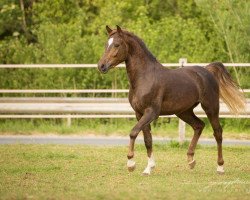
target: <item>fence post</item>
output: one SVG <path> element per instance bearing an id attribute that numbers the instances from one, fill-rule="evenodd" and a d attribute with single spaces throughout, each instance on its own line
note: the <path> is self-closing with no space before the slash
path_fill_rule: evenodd
<path id="1" fill-rule="evenodd" d="M 183 68 L 186 63 L 187 65 L 187 58 L 180 58 L 179 61 L 180 69 L 182 66 Z"/>
<path id="2" fill-rule="evenodd" d="M 179 120 L 179 128 L 178 126 L 179 134 L 179 143 L 182 144 L 183 144 L 183 143 L 185 139 L 185 129 L 186 123 L 180 119 Z"/>
<path id="3" fill-rule="evenodd" d="M 71 116 L 69 114 L 67 117 L 67 127 L 70 127 L 71 125 Z"/>
<path id="4" fill-rule="evenodd" d="M 184 142 L 185 138 L 185 129 L 186 123 L 180 119 L 179 120 L 179 124 L 178 128 L 179 132 L 179 143 L 182 144 Z M 184 67 L 184 66 L 187 62 L 187 58 L 180 58 L 179 61 L 180 68 L 183 67 Z"/>

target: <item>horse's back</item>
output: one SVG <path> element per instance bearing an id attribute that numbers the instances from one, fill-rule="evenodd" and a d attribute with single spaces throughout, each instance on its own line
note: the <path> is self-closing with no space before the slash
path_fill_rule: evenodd
<path id="1" fill-rule="evenodd" d="M 207 96 L 211 96 L 209 98 L 214 98 L 214 100 L 218 99 L 219 92 L 218 88 L 218 84 L 213 76 L 209 71 L 204 68 L 197 66 L 193 66 L 191 67 L 186 67 L 173 70 L 167 70 L 165 74 L 165 85 L 166 89 L 164 94 L 163 103 L 162 114 L 177 113 L 181 112 L 188 109 L 192 107 L 198 103 L 202 103 L 203 100 L 208 98 Z M 168 113 L 163 111 L 165 110 L 171 111 Z"/>
<path id="2" fill-rule="evenodd" d="M 204 91 L 213 91 L 218 92 L 219 90 L 218 84 L 215 78 L 212 73 L 211 73 L 206 69 L 202 67 L 198 66 L 192 66 L 188 67 L 185 67 L 177 69 L 176 72 L 177 73 L 183 74 L 184 76 L 189 77 L 189 81 L 190 80 L 195 84 L 196 84 L 199 89 Z"/>

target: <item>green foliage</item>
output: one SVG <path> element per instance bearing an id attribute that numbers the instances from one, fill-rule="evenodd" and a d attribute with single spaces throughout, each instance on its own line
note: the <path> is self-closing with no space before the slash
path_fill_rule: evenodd
<path id="1" fill-rule="evenodd" d="M 41 1 L 35 0 L 1 0 L 0 5 L 0 63 L 97 63 L 103 52 L 107 36 L 104 25 L 109 24 L 113 28 L 117 24 L 141 37 L 152 52 L 160 62 L 178 62 L 179 57 L 187 57 L 189 62 L 210 62 L 214 61 L 233 62 L 250 62 L 250 2 L 237 0 L 170 0 L 166 1 L 156 0 L 145 1 L 143 0 L 111 1 L 97 0 L 88 1 L 80 0 L 45 0 Z M 0 88 L 5 89 L 69 89 L 112 88 L 129 88 L 125 69 L 115 69 L 103 77 L 96 69 L 0 69 Z M 242 68 L 229 68 L 230 72 L 243 88 L 250 88 L 249 76 L 250 69 Z M 23 9 L 19 6 L 23 3 Z"/>
<path id="2" fill-rule="evenodd" d="M 231 62 L 249 62 L 250 58 L 250 54 L 245 53 L 250 51 L 250 1 L 241 1 L 229 0 L 225 1 L 213 0 L 212 1 L 208 0 L 198 0 L 198 5 L 200 4 L 204 5 L 201 7 L 206 10 L 214 25 L 214 29 L 218 35 L 221 40 L 224 41 L 225 47 L 225 52 L 228 56 Z"/>
<path id="3" fill-rule="evenodd" d="M 225 0 L 221 1 L 195 0 L 171 0 L 167 2 L 159 0 L 146 1 L 142 0 L 114 1 L 95 0 L 91 1 L 57 0 L 32 1 L 22 0 L 2 0 L 0 4 L 0 63 L 97 63 L 104 50 L 104 45 L 107 39 L 105 25 L 109 24 L 113 27 L 117 24 L 133 32 L 143 39 L 149 48 L 160 62 L 178 62 L 179 57 L 187 57 L 189 62 L 211 62 L 217 60 L 225 62 L 250 62 L 249 14 L 250 5 L 249 1 Z M 0 70 L 1 88 L 104 88 L 127 88 L 128 84 L 126 78 L 125 71 L 113 72 L 104 78 L 95 70 L 68 69 L 56 70 L 21 70 Z M 246 70 L 234 69 L 235 76 L 242 86 L 249 86 L 249 77 L 245 77 Z M 23 3 L 23 9 L 19 6 Z"/>
<path id="4" fill-rule="evenodd" d="M 207 11 L 208 15 L 213 23 L 214 30 L 218 36 L 219 40 L 223 41 L 224 47 L 223 49 L 228 61 L 233 63 L 242 62 L 250 62 L 250 54 L 246 52 L 250 52 L 250 1 L 244 1 L 227 0 L 223 1 L 215 0 L 197 0 L 198 5 L 202 5 L 201 8 Z M 245 73 L 245 70 L 238 69 L 234 68 L 235 75 L 238 82 L 242 85 L 244 84 L 244 78 L 242 81 L 242 72 Z M 249 82 L 249 76 L 248 79 Z"/>
<path id="5" fill-rule="evenodd" d="M 0 3 L 0 13 L 1 11 L 0 19 L 0 36 L 1 38 L 10 36 L 14 36 L 15 37 L 19 35 L 21 30 L 21 10 L 16 0 L 2 0 Z"/>

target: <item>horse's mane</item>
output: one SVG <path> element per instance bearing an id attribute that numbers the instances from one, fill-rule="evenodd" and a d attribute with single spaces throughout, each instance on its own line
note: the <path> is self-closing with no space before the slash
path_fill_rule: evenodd
<path id="1" fill-rule="evenodd" d="M 151 60 L 156 61 L 156 59 L 154 55 L 150 52 L 145 44 L 142 39 L 139 38 L 139 37 L 132 33 L 128 31 L 123 29 L 122 32 L 128 37 L 130 37 L 134 39 L 140 46 L 145 52 Z M 110 36 L 118 32 L 116 31 L 118 30 L 113 30 L 113 31 L 110 35 Z"/>

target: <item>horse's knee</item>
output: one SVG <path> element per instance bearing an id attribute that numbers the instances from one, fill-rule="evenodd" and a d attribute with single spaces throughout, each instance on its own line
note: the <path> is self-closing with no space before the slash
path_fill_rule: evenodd
<path id="1" fill-rule="evenodd" d="M 130 137 L 130 139 L 134 139 L 135 140 L 139 132 L 140 131 L 138 131 L 134 129 L 132 129 L 129 135 Z"/>

